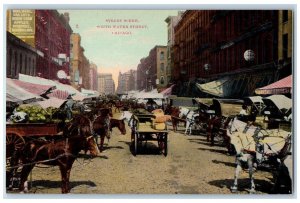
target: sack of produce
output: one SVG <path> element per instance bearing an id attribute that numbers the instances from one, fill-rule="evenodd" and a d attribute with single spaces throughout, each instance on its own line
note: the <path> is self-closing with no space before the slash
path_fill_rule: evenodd
<path id="1" fill-rule="evenodd" d="M 166 126 L 166 124 L 164 123 L 154 123 L 153 125 L 154 129 L 159 130 L 165 130 Z"/>

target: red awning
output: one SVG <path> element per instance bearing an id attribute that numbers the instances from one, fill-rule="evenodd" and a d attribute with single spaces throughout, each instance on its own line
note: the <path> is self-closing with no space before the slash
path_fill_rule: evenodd
<path id="1" fill-rule="evenodd" d="M 53 86 L 47 85 L 43 85 L 35 84 L 31 83 L 18 80 L 12 80 L 14 84 L 15 84 L 19 87 L 33 94 L 35 94 L 40 95 L 44 93 L 52 87 Z"/>
<path id="2" fill-rule="evenodd" d="M 171 95 L 172 91 L 172 88 L 175 86 L 173 85 L 168 88 L 160 92 L 162 94 L 163 94 L 164 97 Z"/>
<path id="3" fill-rule="evenodd" d="M 58 90 L 54 90 L 53 92 L 47 95 L 47 96 L 51 98 L 52 97 L 58 98 L 59 99 L 66 100 L 69 95 L 70 94 L 66 91 Z"/>
<path id="4" fill-rule="evenodd" d="M 255 90 L 255 93 L 260 95 L 269 94 L 283 94 L 292 93 L 292 75 L 289 76 L 278 81 L 268 85 L 264 87 L 259 88 Z"/>

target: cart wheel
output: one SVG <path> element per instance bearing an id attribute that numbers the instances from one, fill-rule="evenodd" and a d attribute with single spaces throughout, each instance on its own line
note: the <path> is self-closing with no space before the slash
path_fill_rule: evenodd
<path id="1" fill-rule="evenodd" d="M 168 152 L 168 136 L 169 135 L 165 134 L 164 139 L 164 156 L 167 156 Z"/>
<path id="2" fill-rule="evenodd" d="M 6 138 L 6 158 L 8 158 L 12 157 L 15 152 L 18 151 L 22 150 L 25 145 L 25 141 L 22 136 L 12 133 L 7 133 Z"/>
<path id="3" fill-rule="evenodd" d="M 137 153 L 137 145 L 138 141 L 137 134 L 136 132 L 134 135 L 134 154 L 136 157 Z"/>

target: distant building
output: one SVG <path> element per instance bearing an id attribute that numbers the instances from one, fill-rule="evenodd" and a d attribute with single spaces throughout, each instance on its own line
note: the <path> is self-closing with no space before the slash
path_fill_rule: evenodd
<path id="1" fill-rule="evenodd" d="M 98 77 L 97 68 L 96 64 L 92 63 L 90 63 L 90 77 L 89 75 L 90 81 L 90 89 L 92 90 L 96 90 L 97 92 L 98 84 Z"/>
<path id="2" fill-rule="evenodd" d="M 72 33 L 71 38 L 71 60 L 70 77 L 70 81 L 73 86 L 78 88 L 82 87 L 86 89 L 90 89 L 90 65 L 88 59 L 85 57 L 84 53 L 84 49 L 81 45 L 81 36 L 77 33 Z"/>
<path id="3" fill-rule="evenodd" d="M 155 88 L 159 88 L 164 87 L 167 85 L 166 78 L 166 71 L 167 59 L 166 55 L 167 51 L 167 47 L 165 46 L 158 46 L 158 45 L 151 49 L 148 56 L 142 59 L 141 59 L 140 63 L 137 68 L 137 88 L 140 90 L 147 89 L 145 90 L 149 91 Z"/>
<path id="4" fill-rule="evenodd" d="M 38 54 L 37 50 L 24 42 L 23 41 L 12 34 L 8 32 L 6 32 L 7 36 L 6 55 L 6 77 L 11 78 L 18 78 L 19 74 L 20 73 L 33 76 L 36 76 L 36 59 L 38 55 Z"/>
<path id="5" fill-rule="evenodd" d="M 116 93 L 121 94 L 127 93 L 127 92 L 132 90 L 136 90 L 136 70 L 130 70 L 126 72 L 122 74 L 123 73 L 119 72 L 118 81 L 118 85 Z"/>
<path id="6" fill-rule="evenodd" d="M 100 94 L 114 94 L 115 92 L 115 84 L 113 79 L 112 78 L 112 74 L 108 73 L 101 73 L 103 74 L 98 74 L 98 90 Z"/>

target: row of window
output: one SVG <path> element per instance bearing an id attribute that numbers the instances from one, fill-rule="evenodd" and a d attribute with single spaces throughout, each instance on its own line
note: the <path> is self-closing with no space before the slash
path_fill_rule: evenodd
<path id="1" fill-rule="evenodd" d="M 7 76 L 12 78 L 16 78 L 18 75 L 20 73 L 34 76 L 35 74 L 35 66 L 36 68 L 35 62 L 35 58 L 30 56 L 29 54 L 18 53 L 17 51 L 14 51 L 11 49 L 10 48 L 7 54 Z"/>

